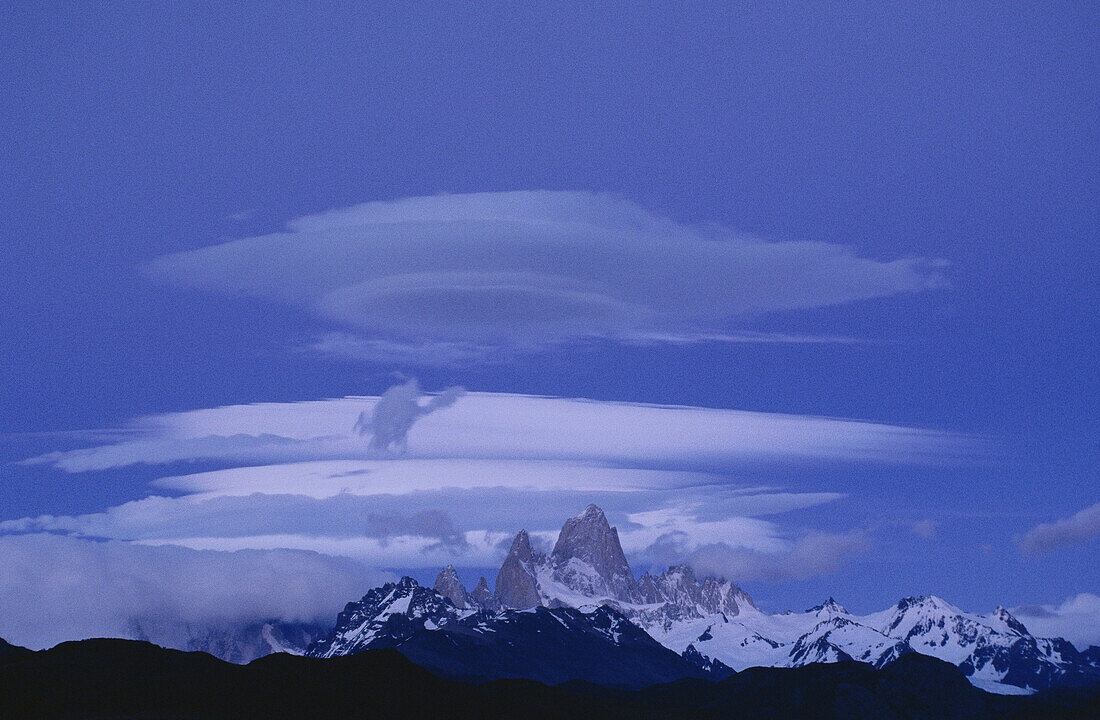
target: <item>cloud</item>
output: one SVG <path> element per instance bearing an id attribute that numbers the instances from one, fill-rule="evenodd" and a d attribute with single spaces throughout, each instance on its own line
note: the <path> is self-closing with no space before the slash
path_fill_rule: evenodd
<path id="1" fill-rule="evenodd" d="M 408 434 L 410 457 L 581 461 L 609 465 L 687 469 L 764 462 L 848 461 L 898 463 L 947 463 L 976 458 L 988 450 L 978 438 L 925 429 L 823 417 L 500 394 L 470 393 L 446 412 L 420 416 Z M 139 463 L 162 464 L 188 460 L 228 460 L 258 464 L 330 459 L 364 459 L 375 455 L 351 432 L 357 417 L 371 413 L 379 398 L 353 397 L 333 400 L 231 406 L 148 417 L 133 423 L 130 437 L 94 447 L 50 453 L 25 461 L 34 464 L 48 464 L 69 472 L 111 469 Z"/>
<path id="2" fill-rule="evenodd" d="M 745 579 L 787 579 L 832 572 L 861 547 L 862 535 L 793 532 L 783 524 L 782 514 L 845 499 L 828 488 L 802 493 L 753 481 L 757 468 L 833 462 L 951 463 L 984 451 L 976 439 L 929 430 L 831 418 L 472 392 L 442 412 L 423 412 L 455 400 L 457 391 L 438 396 L 423 405 L 414 382 L 392 390 L 388 409 L 379 398 L 353 397 L 321 401 L 230 406 L 146 417 L 97 446 L 45 455 L 31 460 L 75 473 L 142 463 L 173 465 L 153 484 L 158 494 L 82 515 L 29 517 L 0 522 L 0 533 L 64 533 L 79 537 L 222 551 L 287 548 L 343 556 L 377 567 L 493 566 L 500 562 L 503 544 L 521 528 L 552 543 L 563 520 L 592 501 L 600 504 L 617 527 L 630 560 L 655 564 L 690 560 L 701 568 Z M 397 456 L 371 449 L 354 430 L 356 418 L 390 445 L 407 436 L 408 452 Z M 208 460 L 232 465 L 188 474 L 175 465 L 182 460 Z"/>
<path id="3" fill-rule="evenodd" d="M 1053 523 L 1040 524 L 1026 533 L 1021 540 L 1020 544 L 1023 552 L 1030 555 L 1042 555 L 1062 546 L 1084 542 L 1100 536 L 1100 502 L 1077 513 L 1071 517 L 1059 520 Z"/>
<path id="4" fill-rule="evenodd" d="M 1011 612 L 1021 620 L 1031 633 L 1039 637 L 1063 637 L 1082 650 L 1092 645 L 1100 645 L 1100 596 L 1089 593 L 1082 593 L 1071 597 L 1059 605 L 1032 605 L 1013 608 Z"/>
<path id="5" fill-rule="evenodd" d="M 135 623 L 151 630 L 181 623 L 201 627 L 256 622 L 273 619 L 294 622 L 330 621 L 349 599 L 358 597 L 388 576 L 349 560 L 290 550 L 225 552 L 199 551 L 174 546 L 150 547 L 119 542 L 100 542 L 50 535 L 0 536 L 0 638 L 37 649 L 75 638 L 131 635 Z"/>
<path id="6" fill-rule="evenodd" d="M 651 546 L 641 553 L 641 557 L 658 566 L 687 562 L 699 575 L 714 575 L 742 582 L 757 581 L 774 582 L 805 579 L 834 573 L 852 559 L 870 548 L 870 544 L 864 532 L 854 530 L 842 534 L 808 533 L 794 540 L 771 537 L 771 547 L 763 548 L 730 543 L 725 541 L 697 544 L 691 534 L 679 530 L 659 537 Z"/>
<path id="7" fill-rule="evenodd" d="M 357 361 L 363 360 L 385 365 L 395 365 L 425 367 L 448 367 L 482 365 L 506 362 L 509 358 L 496 347 L 465 342 L 425 342 L 415 343 L 369 338 L 346 332 L 329 332 L 323 334 L 307 348 L 320 354 L 338 359 Z"/>
<path id="8" fill-rule="evenodd" d="M 354 427 L 361 435 L 371 434 L 371 447 L 376 450 L 387 450 L 393 446 L 403 452 L 407 450 L 407 434 L 417 420 L 426 415 L 454 404 L 465 392 L 462 388 L 452 387 L 433 397 L 423 406 L 419 401 L 421 394 L 416 378 L 411 378 L 403 384 L 392 386 L 374 403 L 372 408 L 361 412 Z"/>
<path id="9" fill-rule="evenodd" d="M 571 192 L 532 191 L 433 196 L 364 204 L 292 220 L 283 232 L 248 238 L 158 258 L 146 268 L 150 276 L 179 285 L 264 298 L 307 310 L 327 324 L 340 327 L 341 335 L 321 341 L 321 350 L 344 354 L 401 354 L 411 362 L 430 356 L 430 348 L 449 348 L 453 360 L 468 361 L 472 348 L 501 348 L 522 351 L 590 338 L 621 340 L 661 335 L 679 339 L 737 336 L 747 320 L 771 312 L 808 309 L 925 290 L 943 284 L 942 262 L 912 257 L 883 261 L 857 256 L 847 247 L 820 241 L 766 242 L 722 228 L 682 225 L 612 195 Z"/>
<path id="10" fill-rule="evenodd" d="M 607 469 L 552 463 L 411 461 L 375 462 L 372 469 L 360 473 L 345 462 L 237 468 L 167 479 L 156 484 L 189 493 L 179 497 L 151 496 L 80 516 L 44 515 L 0 522 L 0 533 L 63 533 L 81 537 L 179 545 L 200 549 L 293 548 L 347 556 L 368 564 L 389 567 L 429 567 L 455 561 L 482 567 L 498 564 L 504 554 L 495 543 L 523 528 L 553 540 L 563 520 L 585 503 L 598 502 L 618 524 L 625 552 L 639 553 L 664 532 L 686 531 L 699 542 L 734 541 L 746 547 L 773 550 L 783 547 L 776 524 L 762 518 L 836 501 L 844 496 L 825 492 L 802 493 L 714 484 L 720 477 L 674 472 Z"/>
<path id="11" fill-rule="evenodd" d="M 207 533 L 221 537 L 245 537 L 292 533 L 329 538 L 367 538 L 381 541 L 381 545 L 398 536 L 414 536 L 460 552 L 465 545 L 464 534 L 457 529 L 451 516 L 436 507 L 409 510 L 408 504 L 382 497 L 341 494 L 321 500 L 299 495 L 268 495 L 257 493 L 244 496 L 186 497 L 176 498 L 152 496 L 114 506 L 103 512 L 72 516 L 42 516 L 0 522 L 0 533 L 59 532 L 94 538 L 144 541 L 181 539 Z"/>
<path id="12" fill-rule="evenodd" d="M 343 331 L 333 331 L 321 334 L 315 341 L 307 345 L 307 349 L 332 358 L 351 361 L 367 361 L 385 365 L 428 367 L 464 367 L 505 364 L 513 361 L 518 354 L 537 354 L 541 349 L 536 347 L 503 349 L 496 345 L 456 341 L 441 342 L 411 341 L 371 338 Z M 735 332 L 716 333 L 710 332 L 643 332 L 617 335 L 614 341 L 627 345 L 643 346 L 664 345 L 681 346 L 702 343 L 729 344 L 866 344 L 872 341 L 861 338 L 839 335 L 789 333 L 742 330 Z"/>

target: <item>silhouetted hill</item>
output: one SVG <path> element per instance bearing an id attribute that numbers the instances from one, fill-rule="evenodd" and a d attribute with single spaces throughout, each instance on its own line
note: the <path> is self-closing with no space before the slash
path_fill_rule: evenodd
<path id="1" fill-rule="evenodd" d="M 753 668 L 721 682 L 687 680 L 631 691 L 576 682 L 554 687 L 527 680 L 498 680 L 477 685 L 442 679 L 419 667 L 394 650 L 372 650 L 348 656 L 324 659 L 273 654 L 244 666 L 229 664 L 206 654 L 168 650 L 143 642 L 120 640 L 91 640 L 65 643 L 45 652 L 12 654 L 0 667 L 0 718 L 126 718 L 157 719 L 240 718 L 541 718 L 586 717 L 604 719 L 756 717 L 763 718 L 1002 718 L 1100 717 L 1100 691 L 1096 688 L 1023 697 L 994 696 L 972 687 L 956 666 L 925 656 L 911 654 L 880 670 L 852 661 L 792 668 Z"/>

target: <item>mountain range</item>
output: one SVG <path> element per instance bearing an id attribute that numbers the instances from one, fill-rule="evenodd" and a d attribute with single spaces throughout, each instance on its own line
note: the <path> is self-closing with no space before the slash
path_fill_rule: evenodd
<path id="1" fill-rule="evenodd" d="M 969 613 L 935 596 L 909 597 L 878 613 L 855 615 L 832 599 L 800 613 L 768 614 L 759 609 L 748 594 L 731 581 L 714 577 L 698 578 L 689 566 L 675 566 L 658 575 L 647 573 L 636 579 L 622 550 L 617 533 L 599 507 L 592 505 L 566 521 L 550 554 L 535 552 L 525 530 L 516 534 L 490 594 L 485 577 L 472 592 L 465 589 L 450 565 L 441 571 L 432 589 L 420 586 L 411 577 L 379 587 L 344 608 L 332 630 L 305 649 L 308 656 L 333 657 L 379 648 L 395 648 L 413 661 L 446 676 L 458 678 L 522 677 L 553 683 L 579 678 L 610 685 L 637 687 L 678 678 L 723 678 L 752 667 L 791 667 L 855 660 L 880 669 L 913 652 L 955 664 L 975 686 L 1002 694 L 1027 693 L 1059 686 L 1082 686 L 1100 681 L 1100 649 L 1081 652 L 1062 638 L 1036 638 L 1003 607 L 988 615 Z"/>

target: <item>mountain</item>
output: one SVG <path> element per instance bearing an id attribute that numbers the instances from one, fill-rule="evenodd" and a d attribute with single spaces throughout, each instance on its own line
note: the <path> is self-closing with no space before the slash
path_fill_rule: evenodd
<path id="1" fill-rule="evenodd" d="M 205 654 L 169 650 L 144 642 L 124 640 L 90 640 L 64 643 L 47 651 L 23 654 L 18 661 L 0 663 L 0 717 L 10 720 L 49 718 L 182 718 L 211 720 L 289 718 L 332 720 L 355 717 L 420 718 L 522 718 L 526 720 L 585 716 L 602 720 L 650 720 L 673 717 L 689 720 L 714 720 L 728 717 L 913 720 L 928 718 L 1002 719 L 1100 718 L 1100 689 L 1051 691 L 1023 698 L 990 695 L 970 685 L 956 666 L 913 652 L 879 670 L 862 663 L 841 662 L 792 668 L 753 668 L 719 682 L 687 679 L 637 690 L 602 687 L 589 683 L 571 683 L 552 687 L 528 680 L 504 680 L 472 684 L 438 677 L 391 650 L 372 650 L 344 657 L 317 659 L 275 654 L 242 666 L 227 663 Z"/>
<path id="2" fill-rule="evenodd" d="M 958 666 L 971 682 L 985 689 L 1005 693 L 1040 690 L 1056 686 L 1073 686 L 1100 682 L 1100 669 L 1090 664 L 1086 657 L 1065 640 L 1031 637 L 1022 623 L 1002 608 L 987 616 L 965 612 L 935 596 L 906 598 L 887 610 L 863 616 L 853 615 L 833 600 L 801 613 L 768 614 L 744 605 L 736 616 L 719 613 L 702 617 L 685 617 L 661 624 L 645 623 L 645 613 L 633 618 L 656 639 L 677 652 L 693 651 L 739 670 L 755 666 L 793 666 L 854 659 L 880 668 L 911 652 L 935 657 Z"/>
<path id="3" fill-rule="evenodd" d="M 488 587 L 486 577 L 482 576 L 473 590 L 468 594 L 468 598 L 471 602 L 484 610 L 494 612 L 500 609 L 500 605 L 493 593 Z"/>
<path id="4" fill-rule="evenodd" d="M 881 668 L 912 652 L 935 657 L 958 666 L 975 685 L 1005 693 L 1039 690 L 1055 686 L 1088 684 L 1100 680 L 1100 663 L 1062 639 L 1033 638 L 1021 622 L 1002 607 L 988 616 L 967 613 L 937 597 L 906 598 L 884 611 L 865 616 L 854 615 L 832 598 L 802 613 L 767 614 L 761 611 L 746 592 L 730 581 L 713 577 L 698 578 L 690 567 L 681 564 L 656 575 L 647 572 L 635 581 L 616 532 L 601 509 L 591 504 L 581 514 L 566 521 L 550 556 L 533 551 L 527 531 L 518 533 L 498 575 L 494 598 L 504 608 L 611 606 L 659 642 L 702 668 L 795 667 L 815 663 L 855 660 Z"/>
<path id="5" fill-rule="evenodd" d="M 350 603 L 338 617 L 335 628 L 306 651 L 310 657 L 336 657 L 374 649 L 395 649 L 415 663 L 443 676 L 462 679 L 525 678 L 552 684 L 575 680 L 625 687 L 637 687 L 689 677 L 711 677 L 711 671 L 667 649 L 610 606 L 596 606 L 584 611 L 567 607 L 506 610 L 495 614 L 477 610 L 462 610 L 436 590 L 419 586 L 414 579 L 408 577 L 369 592 L 360 602 Z"/>
<path id="6" fill-rule="evenodd" d="M 497 575 L 494 597 L 499 605 L 506 608 L 525 609 L 542 604 L 540 598 L 536 575 L 536 567 L 545 564 L 545 558 L 533 552 L 527 530 L 521 530 L 514 540 Z"/>
<path id="7" fill-rule="evenodd" d="M 550 557 L 551 577 L 553 581 L 587 597 L 608 597 L 627 602 L 638 602 L 640 598 L 636 582 L 622 549 L 616 528 L 610 526 L 602 510 L 592 503 L 578 516 L 568 519 L 563 526 Z"/>
<path id="8" fill-rule="evenodd" d="M 334 657 L 382 647 L 393 648 L 449 677 L 522 677 L 552 682 L 580 678 L 627 686 L 679 677 L 721 677 L 754 667 L 794 667 L 855 660 L 882 669 L 913 653 L 934 657 L 957 666 L 975 686 L 1001 693 L 1027 693 L 1054 687 L 1086 686 L 1100 681 L 1100 649 L 1079 650 L 1061 638 L 1036 638 L 1004 607 L 988 615 L 969 613 L 935 596 L 909 597 L 880 612 L 859 616 L 832 598 L 801 613 L 766 614 L 732 581 L 714 577 L 698 578 L 690 566 L 679 565 L 635 579 L 615 529 L 597 505 L 566 521 L 550 554 L 535 551 L 527 531 L 518 532 L 497 575 L 494 591 L 483 576 L 472 591 L 465 590 L 453 566 L 444 567 L 430 589 L 409 578 L 382 586 L 346 606 L 333 627 L 266 622 L 238 628 L 135 634 L 163 645 L 207 652 L 239 664 L 273 652 L 303 653 L 316 657 Z M 635 659 L 645 655 L 653 665 L 651 673 L 637 670 Z M 612 637 L 601 631 L 600 622 L 619 628 Z M 618 675 L 607 667 L 621 665 Z"/>
<path id="9" fill-rule="evenodd" d="M 468 602 L 468 595 L 458 576 L 454 566 L 449 564 L 440 572 L 435 581 L 433 589 L 451 601 L 454 606 L 460 610 L 466 610 Z"/>
<path id="10" fill-rule="evenodd" d="M 456 620 L 476 614 L 471 610 L 460 610 L 451 600 L 432 589 L 422 587 L 411 577 L 403 577 L 399 582 L 386 584 L 371 590 L 359 601 L 348 603 L 337 617 L 335 627 L 310 646 L 305 654 L 311 657 L 332 657 L 352 654 L 374 647 L 393 647 L 421 631 L 434 631 Z"/>

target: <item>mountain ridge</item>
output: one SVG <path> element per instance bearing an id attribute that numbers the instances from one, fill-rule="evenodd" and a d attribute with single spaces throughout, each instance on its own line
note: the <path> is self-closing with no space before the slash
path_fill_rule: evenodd
<path id="1" fill-rule="evenodd" d="M 851 613 L 832 597 L 803 613 L 766 614 L 757 607 L 751 597 L 734 583 L 711 575 L 700 580 L 689 565 L 672 566 L 657 576 L 647 571 L 635 580 L 616 531 L 599 507 L 593 504 L 565 522 L 550 555 L 534 552 L 527 531 L 518 532 L 498 574 L 493 599 L 502 608 L 610 606 L 668 648 L 702 667 L 742 669 L 755 666 L 795 666 L 852 659 L 881 668 L 913 651 L 956 664 L 976 684 L 1005 693 L 1040 690 L 1057 685 L 1086 684 L 1100 678 L 1099 665 L 1062 638 L 1033 638 L 1022 623 L 1002 606 L 987 616 L 967 612 L 934 595 L 905 597 L 886 610 L 861 616 Z"/>

